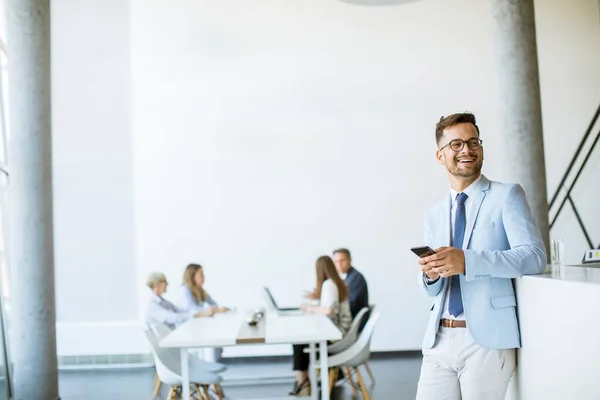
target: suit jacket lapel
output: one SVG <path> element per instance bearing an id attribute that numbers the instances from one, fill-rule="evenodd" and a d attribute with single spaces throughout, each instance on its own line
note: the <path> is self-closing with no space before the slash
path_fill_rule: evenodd
<path id="1" fill-rule="evenodd" d="M 467 221 L 465 232 L 465 237 L 463 243 L 463 249 L 467 249 L 469 244 L 473 229 L 481 206 L 486 194 L 486 192 L 489 188 L 491 182 L 484 176 L 482 176 L 477 189 L 476 193 L 472 199 L 473 203 L 469 209 L 467 217 Z"/>

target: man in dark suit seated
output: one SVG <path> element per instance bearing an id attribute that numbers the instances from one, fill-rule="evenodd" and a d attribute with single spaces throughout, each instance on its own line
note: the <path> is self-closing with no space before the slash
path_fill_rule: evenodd
<path id="1" fill-rule="evenodd" d="M 333 252 L 335 265 L 338 272 L 348 285 L 349 289 L 349 297 L 351 312 L 353 318 L 359 313 L 362 308 L 369 306 L 369 298 L 367 282 L 362 274 L 351 265 L 351 255 L 349 250 L 341 247 Z M 363 320 L 362 328 L 367 319 L 366 316 Z"/>

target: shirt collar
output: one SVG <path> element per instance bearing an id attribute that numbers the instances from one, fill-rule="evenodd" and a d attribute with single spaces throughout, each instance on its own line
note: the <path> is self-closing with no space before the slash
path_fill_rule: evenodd
<path id="1" fill-rule="evenodd" d="M 464 193 L 470 198 L 472 197 L 477 187 L 483 176 L 483 174 L 480 174 L 478 178 L 473 182 L 464 190 L 461 192 Z M 460 193 L 451 187 L 450 188 L 451 194 L 451 198 L 453 202 L 456 201 L 456 197 Z"/>
<path id="2" fill-rule="evenodd" d="M 156 294 L 157 293 L 151 292 L 151 299 L 150 297 L 151 302 L 153 302 L 159 304 L 165 301 L 161 296 L 156 295 Z"/>
<path id="3" fill-rule="evenodd" d="M 153 292 L 152 293 L 150 296 L 150 301 L 157 304 L 162 304 L 165 302 L 169 302 L 164 297 L 160 296 Z"/>
<path id="4" fill-rule="evenodd" d="M 349 270 L 347 272 L 343 273 L 341 273 L 339 274 L 342 279 L 344 280 L 346 279 L 349 274 L 350 276 L 350 274 L 353 269 L 352 265 Z"/>

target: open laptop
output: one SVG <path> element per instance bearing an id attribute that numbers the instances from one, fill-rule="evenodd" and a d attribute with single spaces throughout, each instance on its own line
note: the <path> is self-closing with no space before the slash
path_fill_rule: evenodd
<path id="1" fill-rule="evenodd" d="M 294 307 L 280 308 L 277 304 L 273 296 L 268 287 L 263 287 L 269 307 L 280 315 L 297 315 L 302 314 L 302 310 L 298 307 Z"/>

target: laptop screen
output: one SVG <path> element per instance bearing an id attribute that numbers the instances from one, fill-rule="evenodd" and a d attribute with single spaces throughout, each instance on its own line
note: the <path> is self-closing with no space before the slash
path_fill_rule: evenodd
<path id="1" fill-rule="evenodd" d="M 276 302 L 270 291 L 268 287 L 264 287 L 265 292 L 266 292 L 269 297 L 270 300 L 274 307 L 278 309 L 280 307 L 278 307 Z"/>

